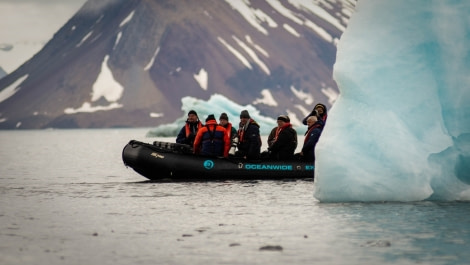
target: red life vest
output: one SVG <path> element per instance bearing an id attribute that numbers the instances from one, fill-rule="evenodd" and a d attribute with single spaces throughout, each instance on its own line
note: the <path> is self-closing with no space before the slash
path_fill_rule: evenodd
<path id="1" fill-rule="evenodd" d="M 186 138 L 189 137 L 190 134 L 193 133 L 193 135 L 196 135 L 197 131 L 202 127 L 202 124 L 199 120 L 197 124 L 197 128 L 196 132 L 191 132 L 190 122 L 186 122 L 185 127 L 185 132 Z"/>

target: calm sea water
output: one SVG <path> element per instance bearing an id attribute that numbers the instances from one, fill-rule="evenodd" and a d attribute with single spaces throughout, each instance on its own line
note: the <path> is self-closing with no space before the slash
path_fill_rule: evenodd
<path id="1" fill-rule="evenodd" d="M 151 183 L 123 164 L 121 158 L 122 147 L 131 139 L 153 142 L 155 138 L 144 138 L 148 129 L 111 129 L 97 130 L 0 131 L 0 264 L 206 264 L 442 264 L 467 264 L 470 259 L 468 248 L 470 241 L 470 204 L 426 202 L 410 203 L 344 203 L 326 204 L 315 201 L 312 195 L 313 181 L 281 181 L 166 183 Z"/>

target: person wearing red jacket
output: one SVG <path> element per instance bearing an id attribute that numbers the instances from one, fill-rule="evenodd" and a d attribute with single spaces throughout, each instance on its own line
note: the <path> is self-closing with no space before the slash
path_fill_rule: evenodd
<path id="1" fill-rule="evenodd" d="M 210 114 L 206 120 L 206 124 L 202 128 L 198 130 L 196 137 L 194 141 L 193 149 L 195 154 L 199 154 L 207 156 L 219 156 L 228 157 L 230 146 L 230 137 L 226 130 L 223 126 L 218 125 L 214 115 Z"/>

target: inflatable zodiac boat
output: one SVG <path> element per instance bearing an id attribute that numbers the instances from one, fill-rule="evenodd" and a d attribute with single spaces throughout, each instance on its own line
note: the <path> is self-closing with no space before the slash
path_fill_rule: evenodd
<path id="1" fill-rule="evenodd" d="M 241 158 L 229 157 L 229 158 L 194 155 L 190 146 L 181 144 L 162 142 L 154 142 L 151 144 L 140 142 L 132 139 L 124 148 L 122 154 L 123 161 L 126 166 L 131 168 L 141 175 L 151 180 L 189 181 L 212 180 L 264 180 L 299 179 L 305 179 L 309 178 L 313 179 L 314 167 L 313 163 L 302 162 L 298 160 L 286 161 L 276 161 L 266 160 L 248 161 Z"/>

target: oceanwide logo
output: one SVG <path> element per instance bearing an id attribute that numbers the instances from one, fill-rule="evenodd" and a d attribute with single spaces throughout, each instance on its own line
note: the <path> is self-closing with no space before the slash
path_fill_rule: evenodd
<path id="1" fill-rule="evenodd" d="M 214 162 L 211 160 L 206 160 L 203 165 L 205 166 L 203 167 L 209 170 L 213 168 L 214 166 Z"/>
<path id="2" fill-rule="evenodd" d="M 279 165 L 261 164 L 245 164 L 245 169 L 250 170 L 291 170 L 293 169 L 292 165 Z"/>

